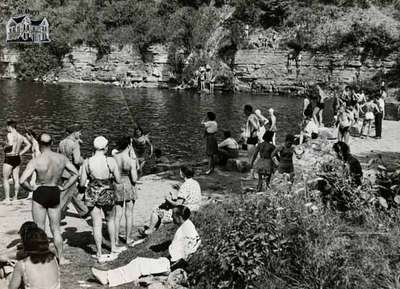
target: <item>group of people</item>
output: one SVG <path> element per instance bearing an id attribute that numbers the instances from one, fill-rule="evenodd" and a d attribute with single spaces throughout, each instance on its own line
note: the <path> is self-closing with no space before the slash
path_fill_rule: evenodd
<path id="1" fill-rule="evenodd" d="M 366 137 L 371 137 L 371 130 L 373 123 L 375 126 L 375 139 L 381 139 L 382 135 L 382 122 L 385 116 L 385 98 L 387 95 L 385 88 L 381 88 L 380 92 L 375 95 L 366 96 L 363 89 L 355 89 L 347 85 L 342 94 L 338 97 L 335 92 L 333 99 L 333 109 L 335 122 L 334 126 L 338 129 L 338 140 L 349 144 L 350 131 L 353 127 L 357 132 L 355 135 L 363 138 L 365 130 L 367 130 Z M 312 99 L 308 93 L 305 94 L 303 109 L 303 117 L 301 141 L 308 138 L 316 138 L 318 135 L 318 129 L 324 126 L 323 121 L 323 112 L 325 108 L 325 103 L 330 97 L 316 84 L 317 95 L 316 99 Z"/>
<path id="2" fill-rule="evenodd" d="M 205 174 L 211 174 L 214 170 L 216 162 L 224 166 L 228 159 L 233 159 L 239 157 L 240 143 L 242 143 L 242 148 L 247 149 L 248 161 L 251 166 L 250 176 L 242 179 L 247 180 L 252 180 L 258 176 L 259 183 L 256 189 L 261 192 L 264 180 L 268 189 L 270 181 L 276 167 L 280 173 L 288 174 L 292 183 L 294 175 L 292 156 L 295 151 L 293 146 L 295 139 L 293 135 L 287 135 L 285 144 L 276 146 L 277 120 L 272 107 L 268 111 L 268 117 L 264 116 L 259 109 L 253 110 L 252 105 L 245 105 L 243 110 L 246 117 L 246 121 L 242 131 L 241 137 L 238 142 L 233 138 L 229 130 L 224 131 L 224 140 L 218 144 L 217 139 L 218 126 L 215 113 L 209 111 L 204 120 L 201 122 L 205 129 L 204 133 L 206 141 L 206 153 L 208 157 L 208 169 Z"/>
<path id="3" fill-rule="evenodd" d="M 381 139 L 382 135 L 382 124 L 385 114 L 385 99 L 387 95 L 385 88 L 381 88 L 380 92 L 374 95 L 373 94 L 367 97 L 363 89 L 355 89 L 347 86 L 344 91 L 341 97 L 335 98 L 334 107 L 335 112 L 337 112 L 336 117 L 336 124 L 338 127 L 338 139 L 347 143 L 349 140 L 350 128 L 354 127 L 359 130 L 359 135 L 362 139 L 364 136 L 365 129 L 367 129 L 366 138 L 370 137 L 372 124 L 375 126 L 375 139 Z M 362 122 L 361 126 L 357 123 Z"/>
<path id="4" fill-rule="evenodd" d="M 15 191 L 14 200 L 17 199 L 20 185 L 32 193 L 32 210 L 33 222 L 24 223 L 20 230 L 21 240 L 18 249 L 0 253 L 0 264 L 14 265 L 9 285 L 11 289 L 18 288 L 22 282 L 34 288 L 60 289 L 59 265 L 70 263 L 64 256 L 60 223 L 71 204 L 82 218 L 91 217 L 96 253 L 95 257 L 100 264 L 117 259 L 120 253 L 136 245 L 132 235 L 134 205 L 137 198 L 137 185 L 141 170 L 149 156 L 153 155 L 153 147 L 149 138 L 139 126 L 135 128 L 133 137 L 125 136 L 118 140 L 116 147 L 108 157 L 109 141 L 103 136 L 98 136 L 93 140 L 93 154 L 85 159 L 81 155 L 82 129 L 78 125 L 67 129 L 68 136 L 59 143 L 58 152 L 52 151 L 53 137 L 46 133 L 37 136 L 29 129 L 24 136 L 18 132 L 15 121 L 7 121 L 7 140 L 4 147 L 5 157 L 3 168 L 3 178 L 6 204 L 11 202 L 9 177 L 13 178 Z M 264 184 L 268 190 L 275 171 L 285 175 L 290 186 L 294 181 L 293 156 L 301 157 L 303 151 L 296 144 L 295 135 L 287 134 L 283 144 L 276 144 L 277 123 L 273 108 L 269 109 L 266 118 L 259 109 L 253 110 L 252 105 L 245 105 L 243 111 L 246 118 L 240 141 L 236 141 L 229 130 L 224 130 L 224 141 L 217 143 L 218 124 L 215 112 L 208 112 L 202 122 L 208 159 L 207 176 L 214 171 L 216 163 L 225 164 L 231 158 L 237 158 L 241 147 L 247 150 L 249 163 L 251 167 L 250 175 L 246 179 L 253 179 L 258 175 L 257 191 L 262 191 Z M 191 255 L 196 252 L 201 242 L 194 225 L 190 220 L 191 213 L 200 209 L 202 196 L 199 183 L 193 179 L 194 172 L 190 167 L 182 166 L 179 172 L 184 182 L 179 186 L 174 186 L 166 196 L 165 201 L 149 213 L 149 225 L 137 230 L 141 238 L 149 237 L 163 223 L 174 222 L 178 227 L 165 259 L 136 258 L 124 266 L 106 272 L 92 267 L 92 273 L 101 284 L 115 286 L 137 280 L 144 275 L 166 273 L 186 266 Z M 377 134 L 384 109 L 379 97 L 367 100 L 362 91 L 356 93 L 346 88 L 345 93 L 338 100 L 337 125 L 339 129 L 338 142 L 332 145 L 336 155 L 346 165 L 352 182 L 357 186 L 362 184 L 362 170 L 359 161 L 351 155 L 347 134 L 355 119 L 355 110 L 365 113 L 364 122 L 368 121 L 374 113 Z M 309 97 L 305 98 L 303 112 L 305 127 L 300 135 L 299 145 L 308 138 L 318 138 L 318 128 L 323 125 L 322 116 L 327 96 L 318 85 L 319 99 L 314 107 Z M 33 155 L 20 178 L 21 156 L 30 151 Z M 55 245 L 53 249 L 44 230 L 47 216 Z M 120 227 L 123 216 L 125 220 L 125 244 L 120 244 Z M 108 240 L 103 239 L 103 213 L 106 221 Z M 103 255 L 103 245 L 107 245 L 111 252 Z M 44 269 L 50 278 L 39 278 Z"/>
<path id="5" fill-rule="evenodd" d="M 146 156 L 148 149 L 153 155 L 153 148 L 149 139 L 140 127 L 135 127 L 134 137 L 126 136 L 118 140 L 116 148 L 112 152 L 112 156 L 108 156 L 109 141 L 103 136 L 94 138 L 92 155 L 84 160 L 80 151 L 82 129 L 78 125 L 67 129 L 68 136 L 59 143 L 58 152 L 52 151 L 53 139 L 47 132 L 37 136 L 30 130 L 25 136 L 19 133 L 15 121 L 7 121 L 7 141 L 5 147 L 5 159 L 3 171 L 4 181 L 9 185 L 9 176 L 13 176 L 16 197 L 17 197 L 20 183 L 27 191 L 32 192 L 32 210 L 33 224 L 44 233 L 47 216 L 50 222 L 50 229 L 53 236 L 55 257 L 59 265 L 69 264 L 69 260 L 64 257 L 60 223 L 71 203 L 83 219 L 91 216 L 96 252 L 94 256 L 100 264 L 117 259 L 120 253 L 135 245 L 132 232 L 134 204 L 137 198 L 137 185 L 141 168 L 148 156 Z M 175 186 L 165 199 L 165 202 L 155 209 L 153 213 L 149 214 L 150 226 L 141 229 L 139 238 L 147 237 L 163 223 L 173 222 L 180 226 L 170 248 L 171 264 L 174 268 L 185 262 L 188 256 L 195 252 L 200 242 L 200 238 L 189 218 L 191 211 L 196 211 L 201 205 L 201 191 L 199 183 L 193 179 L 194 171 L 190 168 L 182 166 L 179 172 L 185 183 Z M 32 149 L 32 158 L 19 178 L 19 171 L 21 163 L 21 156 Z M 121 219 L 125 216 L 125 245 L 119 246 Z M 105 217 L 108 236 L 108 240 L 103 239 L 103 213 Z M 143 258 L 135 262 L 139 268 L 143 268 L 141 261 L 149 265 L 149 259 Z M 10 190 L 8 185 L 5 203 L 10 203 Z M 109 246 L 110 254 L 103 254 L 103 245 Z M 17 266 L 10 280 L 15 280 L 19 271 Z M 38 272 L 40 266 L 33 266 L 31 272 Z M 113 276 L 110 280 L 110 285 L 118 283 Z M 39 264 L 50 262 L 54 259 L 49 257 Z M 166 268 L 166 260 L 162 260 L 162 268 Z M 38 263 L 28 255 L 29 262 Z M 42 284 L 38 280 L 29 280 L 36 284 Z M 60 287 L 36 287 L 31 288 L 47 288 L 51 289 Z M 43 244 L 47 253 L 49 244 Z M 32 279 L 39 277 L 32 274 Z M 100 273 L 94 269 L 95 275 Z M 28 278 L 24 274 L 21 278 Z"/>

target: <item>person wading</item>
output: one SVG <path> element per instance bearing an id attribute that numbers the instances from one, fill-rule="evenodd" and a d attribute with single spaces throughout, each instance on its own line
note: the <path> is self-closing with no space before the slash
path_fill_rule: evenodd
<path id="1" fill-rule="evenodd" d="M 115 228 L 115 218 L 114 213 L 115 195 L 113 181 L 118 184 L 122 183 L 117 164 L 114 158 L 105 156 L 108 149 L 108 140 L 102 136 L 95 138 L 93 143 L 95 151 L 94 155 L 90 158 L 85 160 L 82 167 L 80 177 L 80 186 L 85 187 L 88 180 L 89 182 L 85 194 L 85 205 L 89 208 L 93 224 L 93 233 L 95 242 L 97 249 L 97 258 L 99 263 L 115 260 L 120 252 L 127 248 L 116 247 Z M 111 245 L 111 254 L 106 255 L 102 255 L 102 243 L 103 239 L 102 232 L 102 210 L 106 218 L 108 231 Z"/>
<path id="2" fill-rule="evenodd" d="M 22 175 L 20 181 L 22 186 L 27 189 L 33 191 L 32 208 L 33 219 L 40 229 L 45 229 L 46 214 L 49 218 L 50 222 L 50 228 L 54 238 L 54 243 L 57 251 L 57 255 L 61 264 L 69 263 L 69 261 L 63 257 L 63 241 L 61 236 L 60 223 L 61 210 L 60 203 L 60 196 L 62 192 L 66 190 L 76 182 L 78 176 L 78 172 L 73 164 L 63 155 L 52 151 L 51 149 L 52 139 L 50 135 L 46 134 L 42 134 L 39 141 L 41 155 L 30 161 Z M 64 182 L 62 186 L 60 184 L 63 170 L 67 170 L 70 174 L 68 181 Z M 37 179 L 37 183 L 32 187 L 28 180 L 36 171 Z"/>
<path id="3" fill-rule="evenodd" d="M 260 123 L 257 117 L 253 112 L 253 107 L 250 105 L 245 105 L 244 108 L 244 113 L 247 118 L 244 135 L 245 135 L 247 147 L 249 163 L 250 161 L 251 163 L 255 149 L 255 147 L 258 142 L 258 135 L 260 128 Z M 249 176 L 246 178 L 241 178 L 244 180 L 251 180 L 255 178 L 253 169 L 251 169 Z"/>
<path id="4" fill-rule="evenodd" d="M 5 203 L 10 203 L 10 185 L 9 180 L 11 176 L 14 182 L 14 188 L 15 194 L 13 199 L 15 202 L 18 198 L 19 188 L 20 188 L 19 181 L 19 176 L 21 160 L 21 156 L 30 150 L 31 146 L 27 138 L 20 134 L 16 129 L 16 122 L 10 119 L 7 123 L 7 138 L 6 143 L 4 149 L 5 157 L 3 167 L 3 184 L 5 196 Z M 26 146 L 22 149 L 23 144 Z"/>

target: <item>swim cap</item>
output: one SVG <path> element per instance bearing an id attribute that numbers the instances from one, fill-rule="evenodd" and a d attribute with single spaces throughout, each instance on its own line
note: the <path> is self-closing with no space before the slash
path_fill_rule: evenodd
<path id="1" fill-rule="evenodd" d="M 98 150 L 102 150 L 106 148 L 108 144 L 108 140 L 104 137 L 103 136 L 99 136 L 95 138 L 93 144 L 95 149 Z"/>

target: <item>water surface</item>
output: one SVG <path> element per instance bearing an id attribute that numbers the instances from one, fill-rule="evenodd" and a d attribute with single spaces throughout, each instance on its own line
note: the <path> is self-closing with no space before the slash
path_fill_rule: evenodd
<path id="1" fill-rule="evenodd" d="M 92 151 L 91 142 L 96 135 L 105 135 L 110 141 L 112 146 L 119 137 L 126 134 L 132 134 L 133 120 L 139 122 L 146 132 L 150 132 L 150 136 L 155 145 L 172 159 L 191 160 L 204 158 L 204 149 L 203 128 L 200 123 L 207 111 L 212 111 L 216 113 L 220 131 L 218 138 L 222 141 L 222 131 L 226 129 L 232 130 L 232 136 L 239 137 L 240 129 L 246 120 L 243 111 L 244 104 L 252 104 L 254 108 L 259 108 L 266 116 L 268 108 L 273 107 L 276 111 L 278 131 L 278 140 L 282 141 L 286 133 L 298 133 L 298 123 L 301 118 L 302 98 L 290 96 L 265 95 L 252 95 L 248 93 L 216 93 L 215 95 L 201 94 L 191 91 L 178 91 L 151 89 L 123 89 L 109 86 L 89 84 L 45 84 L 7 80 L 0 82 L 0 111 L 1 135 L 4 140 L 6 132 L 4 127 L 6 120 L 11 118 L 17 120 L 21 131 L 26 127 L 31 128 L 39 132 L 48 132 L 53 136 L 56 144 L 65 136 L 65 128 L 72 123 L 78 123 L 84 126 L 82 150 L 85 156 L 89 156 Z"/>

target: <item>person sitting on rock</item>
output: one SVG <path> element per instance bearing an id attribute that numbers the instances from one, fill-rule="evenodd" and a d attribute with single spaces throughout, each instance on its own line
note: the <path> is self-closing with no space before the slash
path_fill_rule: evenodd
<path id="1" fill-rule="evenodd" d="M 94 268 L 92 268 L 92 272 L 96 279 L 102 284 L 111 287 L 117 286 L 139 280 L 140 277 L 155 274 L 168 273 L 180 268 L 185 267 L 191 255 L 195 253 L 200 246 L 201 242 L 198 232 L 196 230 L 194 225 L 189 218 L 191 214 L 190 209 L 184 206 L 180 205 L 173 209 L 172 218 L 174 223 L 179 226 L 168 249 L 169 253 L 169 257 L 162 257 L 157 259 L 138 257 L 134 259 L 126 265 L 112 270 L 104 271 Z"/>
<path id="2" fill-rule="evenodd" d="M 183 165 L 180 169 L 180 176 L 184 179 L 184 183 L 179 187 L 175 185 L 173 189 L 178 189 L 177 195 L 171 192 L 166 197 L 164 202 L 152 212 L 150 219 L 150 224 L 147 228 L 146 225 L 143 229 L 139 229 L 139 233 L 143 235 L 149 235 L 153 233 L 162 223 L 167 223 L 172 222 L 172 209 L 177 206 L 182 205 L 186 206 L 192 211 L 196 211 L 200 208 L 201 200 L 201 189 L 199 183 L 193 179 L 194 174 L 193 170 Z"/>
<path id="3" fill-rule="evenodd" d="M 313 118 L 306 118 L 303 123 L 303 127 L 301 132 L 300 133 L 300 137 L 299 144 L 301 144 L 305 142 L 307 142 L 311 139 L 315 139 L 318 138 L 319 130 L 318 131 L 318 126 L 315 122 Z"/>
<path id="4" fill-rule="evenodd" d="M 224 166 L 225 165 L 226 165 L 228 159 L 237 158 L 239 155 L 239 145 L 234 138 L 231 137 L 231 132 L 229 131 L 224 131 L 224 141 L 218 144 L 218 154 L 219 164 Z"/>
<path id="5" fill-rule="evenodd" d="M 333 149 L 335 152 L 338 158 L 344 162 L 346 166 L 346 168 L 350 176 L 351 180 L 355 185 L 360 186 L 362 183 L 362 177 L 363 175 L 362 168 L 359 161 L 350 153 L 350 149 L 348 145 L 345 143 L 341 141 L 339 141 L 333 145 Z"/>

